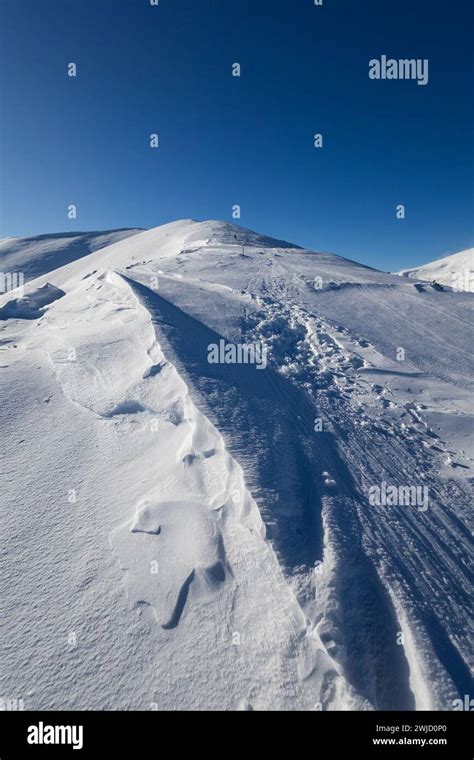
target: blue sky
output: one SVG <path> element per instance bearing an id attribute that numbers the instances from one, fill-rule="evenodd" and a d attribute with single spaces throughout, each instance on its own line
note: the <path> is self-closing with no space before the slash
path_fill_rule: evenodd
<path id="1" fill-rule="evenodd" d="M 141 0 L 0 0 L 0 236 L 21 236 L 60 231 L 154 226 L 180 218 L 232 220 L 232 205 L 241 205 L 240 225 L 319 250 L 332 251 L 382 269 L 393 270 L 420 263 L 473 245 L 472 200 L 473 174 L 472 21 L 471 0 L 324 0 L 320 8 L 311 0 L 161 0 L 156 8 Z M 429 58 L 429 84 L 420 87 L 415 81 L 375 81 L 368 78 L 368 61 L 385 54 L 392 58 Z M 160 148 L 149 148 L 149 134 L 159 133 Z M 313 134 L 323 133 L 324 148 L 313 148 Z M 67 63 L 77 63 L 77 78 L 67 77 Z M 68 204 L 77 205 L 77 220 L 67 219 Z M 405 204 L 406 219 L 396 219 L 396 204 Z M 232 63 L 241 63 L 241 78 L 231 77 Z"/>

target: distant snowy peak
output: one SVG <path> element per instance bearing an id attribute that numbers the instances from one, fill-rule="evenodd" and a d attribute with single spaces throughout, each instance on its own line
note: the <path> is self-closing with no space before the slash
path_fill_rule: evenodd
<path id="1" fill-rule="evenodd" d="M 426 264 L 416 268 L 403 270 L 398 273 L 406 277 L 429 281 L 434 281 L 452 288 L 458 290 L 474 292 L 474 248 L 470 248 Z"/>
<path id="2" fill-rule="evenodd" d="M 0 240 L 0 256 L 1 272 L 21 272 L 27 282 L 31 280 L 117 242 L 142 232 L 144 230 L 124 228 L 113 230 L 86 232 L 66 232 L 25 237 L 8 237 Z"/>

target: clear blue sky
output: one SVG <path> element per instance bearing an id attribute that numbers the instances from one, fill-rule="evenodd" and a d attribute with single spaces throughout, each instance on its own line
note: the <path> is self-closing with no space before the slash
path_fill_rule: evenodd
<path id="1" fill-rule="evenodd" d="M 391 271 L 473 245 L 472 200 L 473 152 L 472 21 L 471 0 L 325 0 L 321 8 L 311 0 L 160 0 L 158 8 L 140 0 L 0 0 L 0 236 L 23 236 L 49 232 L 157 225 L 180 218 L 231 220 L 232 204 L 242 205 L 241 225 L 309 247 L 333 252 Z M 429 58 L 429 83 L 424 87 L 412 81 L 373 81 L 368 78 L 368 60 L 385 54 L 394 58 Z M 149 148 L 149 134 L 159 132 L 160 149 Z M 314 132 L 324 135 L 324 149 L 313 148 Z M 77 204 L 78 220 L 67 219 L 67 205 Z M 395 206 L 406 205 L 406 220 L 396 220 Z M 77 63 L 78 78 L 67 77 L 67 63 Z M 232 62 L 241 62 L 242 77 L 231 77 Z"/>

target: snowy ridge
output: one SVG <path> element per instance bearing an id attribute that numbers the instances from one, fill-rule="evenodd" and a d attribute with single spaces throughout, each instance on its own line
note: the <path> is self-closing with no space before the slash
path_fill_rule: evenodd
<path id="1" fill-rule="evenodd" d="M 26 281 L 34 279 L 48 272 L 63 266 L 90 253 L 106 247 L 118 241 L 133 236 L 143 230 L 137 229 L 122 229 L 102 232 L 90 232 L 86 233 L 72 232 L 21 238 L 8 238 L 0 240 L 0 261 L 3 272 L 12 271 L 21 271 Z"/>
<path id="2" fill-rule="evenodd" d="M 182 221 L 136 234 L 48 273 L 25 286 L 25 298 L 0 297 L 2 386 L 7 400 L 2 417 L 9 453 L 12 546 L 9 573 L 24 572 L 26 610 L 54 606 L 56 624 L 35 614 L 37 641 L 45 641 L 41 677 L 13 653 L 6 684 L 39 682 L 29 697 L 35 707 L 57 707 L 57 683 L 81 682 L 81 692 L 70 691 L 70 706 L 200 709 L 451 709 L 453 700 L 471 689 L 468 604 L 469 572 L 469 476 L 473 476 L 471 358 L 466 350 L 471 294 L 415 289 L 412 283 L 330 254 L 311 252 L 222 223 Z M 268 367 L 208 363 L 208 346 L 222 341 L 263 344 L 268 355 Z M 427 488 L 428 503 L 371 505 L 369 493 L 383 484 Z M 30 559 L 48 581 L 39 595 L 16 538 L 18 519 Z M 9 423 L 18 388 L 28 394 L 27 419 Z M 67 661 L 58 657 L 65 631 L 78 629 L 78 644 Z M 91 652 L 105 663 L 102 676 L 91 678 Z M 35 651 L 35 640 L 20 621 L 25 651 Z M 27 460 L 34 492 L 21 476 Z M 61 570 L 61 588 L 51 574 L 50 565 Z M 38 540 L 34 545 L 25 538 L 33 529 Z M 64 509 L 71 491 L 74 507 Z M 62 536 L 71 536 L 65 552 Z M 141 676 L 130 685 L 130 672 Z"/>

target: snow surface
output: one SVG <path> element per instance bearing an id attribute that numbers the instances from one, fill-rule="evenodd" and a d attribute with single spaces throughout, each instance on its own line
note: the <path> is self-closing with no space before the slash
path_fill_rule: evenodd
<path id="1" fill-rule="evenodd" d="M 411 269 L 401 270 L 399 274 L 407 277 L 414 278 L 424 281 L 435 282 L 459 290 L 474 292 L 474 248 L 470 248 L 462 251 L 436 260 L 416 268 Z"/>
<path id="2" fill-rule="evenodd" d="M 452 709 L 454 699 L 471 693 L 470 594 L 472 443 L 472 293 L 416 287 L 410 279 L 384 273 L 331 254 L 308 251 L 225 223 L 185 220 L 134 234 L 46 273 L 41 263 L 44 250 L 63 256 L 55 235 L 23 248 L 15 241 L 3 242 L 4 260 L 24 269 L 32 262 L 41 275 L 27 284 L 22 298 L 0 295 L 0 358 L 2 453 L 2 595 L 5 601 L 2 694 L 24 700 L 27 709 Z M 223 340 L 235 343 L 258 342 L 267 348 L 268 366 L 208 363 L 208 346 Z M 430 506 L 371 505 L 369 489 L 383 484 L 427 487 Z"/>

